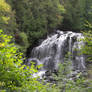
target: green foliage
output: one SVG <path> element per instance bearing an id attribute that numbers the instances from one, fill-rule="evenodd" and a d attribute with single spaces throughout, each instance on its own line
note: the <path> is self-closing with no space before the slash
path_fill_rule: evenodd
<path id="1" fill-rule="evenodd" d="M 92 56 L 92 31 L 87 31 L 89 32 L 83 32 L 83 33 L 85 37 L 83 40 L 86 44 L 85 44 L 84 48 L 82 48 L 84 54 Z M 91 58 L 92 58 L 92 57 L 91 56 Z"/>
<path id="2" fill-rule="evenodd" d="M 85 78 L 84 78 L 81 72 L 79 73 L 77 73 L 74 75 L 71 74 L 75 71 L 72 71 L 71 67 L 71 63 L 66 61 L 65 62 L 59 65 L 59 67 L 58 76 L 54 74 L 53 75 L 54 78 L 57 82 L 57 89 L 59 89 L 59 91 L 57 92 L 91 92 L 90 89 L 91 91 L 92 83 L 91 84 L 92 81 L 85 80 L 87 79 Z"/>
<path id="3" fill-rule="evenodd" d="M 4 35 L 2 32 L 2 30 L 0 30 L 0 91 L 5 92 L 51 92 L 55 86 L 53 86 L 50 88 L 49 89 L 49 84 L 44 85 L 43 82 L 41 82 L 37 81 L 37 78 L 35 78 L 31 75 L 34 73 L 38 72 L 37 69 L 37 67 L 34 67 L 34 64 L 32 64 L 31 68 L 28 66 L 22 64 L 23 62 L 22 53 L 17 53 L 17 49 L 18 50 L 15 46 L 14 44 L 10 43 L 11 36 Z M 53 92 L 55 92 L 54 90 Z"/>
<path id="4" fill-rule="evenodd" d="M 86 5 L 85 10 L 86 12 L 85 16 L 87 21 L 89 21 L 92 25 L 92 18 L 91 20 L 92 16 L 92 0 L 86 0 Z"/>
<path id="5" fill-rule="evenodd" d="M 9 5 L 4 1 L 6 0 L 0 0 L 1 4 L 0 2 L 0 20 L 3 24 L 3 22 L 7 24 L 7 23 L 9 19 L 9 17 L 7 16 L 5 17 L 4 15 L 8 13 L 10 13 L 11 9 Z M 1 24 L 1 23 L 0 22 L 0 24 Z"/>
<path id="6" fill-rule="evenodd" d="M 88 21 L 85 26 L 86 26 L 86 28 L 90 31 L 84 31 L 82 32 L 84 36 L 84 37 L 85 38 L 81 39 L 85 44 L 82 48 L 81 50 L 83 55 L 84 53 L 87 57 L 87 60 L 86 61 L 92 62 L 92 26 Z"/>
<path id="7" fill-rule="evenodd" d="M 16 45 L 19 49 L 25 56 L 26 52 L 26 51 L 29 46 L 28 37 L 26 33 L 22 32 L 18 33 L 16 33 L 15 37 L 15 41 Z"/>
<path id="8" fill-rule="evenodd" d="M 4 30 L 4 32 L 8 34 L 12 34 L 13 36 L 13 34 L 16 29 L 16 25 L 14 13 L 11 8 L 11 7 L 8 3 L 7 4 L 5 0 L 0 0 L 0 28 Z"/>
<path id="9" fill-rule="evenodd" d="M 64 6 L 66 10 L 66 14 L 64 15 L 63 28 L 69 30 L 69 29 L 72 30 L 81 30 L 85 28 L 84 26 L 85 18 L 86 20 L 85 16 L 86 12 L 85 10 L 86 4 L 86 0 L 70 0 L 72 1 L 68 0 L 64 0 L 62 1 Z"/>
<path id="10" fill-rule="evenodd" d="M 18 36 L 20 36 L 22 40 L 21 44 L 24 46 L 26 45 L 28 48 L 28 39 L 26 33 L 22 32 L 18 34 L 20 35 Z"/>
<path id="11" fill-rule="evenodd" d="M 64 12 L 65 11 L 63 6 L 61 4 L 60 6 L 59 0 L 52 0 L 54 1 L 50 0 L 16 0 L 15 2 L 13 1 L 12 0 L 13 4 L 13 8 L 15 9 L 16 13 L 17 23 L 19 26 L 19 30 L 23 31 L 21 32 L 26 32 L 28 36 L 29 40 L 30 43 L 31 41 L 31 43 L 35 40 L 37 40 L 47 34 L 48 31 L 52 31 L 55 27 L 56 29 L 58 25 L 61 24 L 62 20 L 63 20 L 63 16 L 62 15 Z"/>

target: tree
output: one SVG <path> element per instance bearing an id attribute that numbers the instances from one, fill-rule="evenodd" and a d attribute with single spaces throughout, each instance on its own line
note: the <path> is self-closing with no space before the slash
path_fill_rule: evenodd
<path id="1" fill-rule="evenodd" d="M 83 30 L 84 29 L 85 15 L 85 7 L 86 1 L 84 0 L 70 0 L 72 1 L 68 0 L 61 0 L 63 5 L 64 5 L 64 6 L 66 10 L 66 14 L 64 15 L 63 28 L 63 29 L 70 30 Z"/>
<path id="2" fill-rule="evenodd" d="M 86 5 L 85 9 L 86 13 L 85 16 L 87 22 L 88 20 L 88 22 L 92 23 L 92 18 L 91 20 L 92 16 L 92 0 L 86 0 Z"/>
<path id="3" fill-rule="evenodd" d="M 16 23 L 14 15 L 14 13 L 11 8 L 11 7 L 8 3 L 7 4 L 5 0 L 0 0 L 0 28 L 3 29 L 5 33 L 10 34 L 8 33 L 12 34 L 13 34 L 13 33 L 16 29 Z"/>
<path id="4" fill-rule="evenodd" d="M 35 39 L 37 40 L 42 37 L 44 36 L 42 35 L 47 35 L 45 34 L 49 31 L 48 30 L 50 31 L 56 28 L 57 28 L 58 25 L 62 22 L 63 18 L 62 16 L 61 16 L 64 11 L 64 7 L 60 5 L 60 4 L 59 0 L 15 0 L 17 1 L 12 1 L 13 3 L 13 9 L 15 9 L 16 13 L 16 18 L 19 29 L 19 30 L 24 32 L 27 33 L 28 37 L 29 37 L 29 41 L 31 41 L 31 42 L 35 40 Z"/>

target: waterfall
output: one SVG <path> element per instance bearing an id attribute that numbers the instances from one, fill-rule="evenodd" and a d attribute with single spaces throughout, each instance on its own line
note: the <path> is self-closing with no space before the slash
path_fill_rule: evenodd
<path id="1" fill-rule="evenodd" d="M 84 56 L 80 54 L 81 45 L 82 46 L 85 44 L 81 41 L 77 41 L 82 38 L 83 38 L 83 35 L 81 33 L 77 33 L 69 31 L 65 32 L 57 30 L 57 32 L 53 35 L 47 37 L 47 39 L 46 39 L 38 46 L 33 49 L 31 53 L 31 59 L 30 57 L 29 61 L 32 61 L 36 62 L 37 65 L 42 64 L 43 64 L 43 66 L 42 70 L 54 71 L 52 70 L 57 69 L 58 69 L 58 64 L 64 62 L 65 55 L 69 52 L 70 53 L 72 53 L 68 56 L 69 58 L 69 63 L 71 60 L 73 69 L 77 70 L 81 70 L 85 69 L 85 60 Z"/>
<path id="2" fill-rule="evenodd" d="M 70 35 L 69 44 L 69 61 L 73 60 L 71 59 L 72 49 L 72 37 Z"/>

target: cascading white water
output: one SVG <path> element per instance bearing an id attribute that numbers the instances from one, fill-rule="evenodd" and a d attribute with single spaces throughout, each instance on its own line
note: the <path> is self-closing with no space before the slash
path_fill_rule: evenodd
<path id="1" fill-rule="evenodd" d="M 83 34 L 77 36 L 77 40 L 76 43 L 75 41 L 72 49 L 73 59 L 73 67 L 74 65 L 75 69 L 84 70 L 86 68 L 85 65 L 85 56 L 82 54 L 81 53 L 80 49 L 81 51 L 81 46 L 82 48 L 85 44 L 84 45 L 83 41 L 79 41 L 79 40 L 85 38 L 81 35 Z M 75 50 L 76 48 L 77 50 L 78 51 Z"/>
<path id="2" fill-rule="evenodd" d="M 80 33 L 75 33 L 70 31 L 66 32 L 61 31 L 57 31 L 54 35 L 50 36 L 48 36 L 46 40 L 45 40 L 37 47 L 36 47 L 32 50 L 31 57 L 31 61 L 35 61 L 38 65 L 41 64 L 43 64 L 43 66 L 42 70 L 49 70 L 53 71 L 54 69 L 58 69 L 58 63 L 63 62 L 64 62 L 65 55 L 69 52 L 72 54 L 70 55 L 69 56 L 69 61 L 73 62 L 72 63 L 72 67 L 76 70 L 81 70 L 85 69 L 85 59 L 83 55 L 78 55 L 80 52 L 81 46 L 85 44 L 81 41 L 77 41 L 82 38 L 83 38 L 83 35 Z M 75 49 L 79 49 L 77 50 L 75 52 Z"/>

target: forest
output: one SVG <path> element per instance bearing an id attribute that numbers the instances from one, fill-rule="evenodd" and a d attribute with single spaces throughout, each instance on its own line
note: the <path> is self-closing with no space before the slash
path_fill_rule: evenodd
<path id="1" fill-rule="evenodd" d="M 92 92 L 92 0 L 0 0 L 0 92 Z M 45 70 L 46 73 L 40 77 L 36 75 L 36 77 L 32 76 L 35 74 L 39 73 L 41 70 Z M 58 69 L 57 67 L 58 61 L 59 62 Z M 36 60 L 32 59 L 36 58 Z M 73 69 L 70 68 L 73 67 Z M 50 58 L 52 59 L 47 59 Z M 66 62 L 69 61 L 71 62 Z"/>

